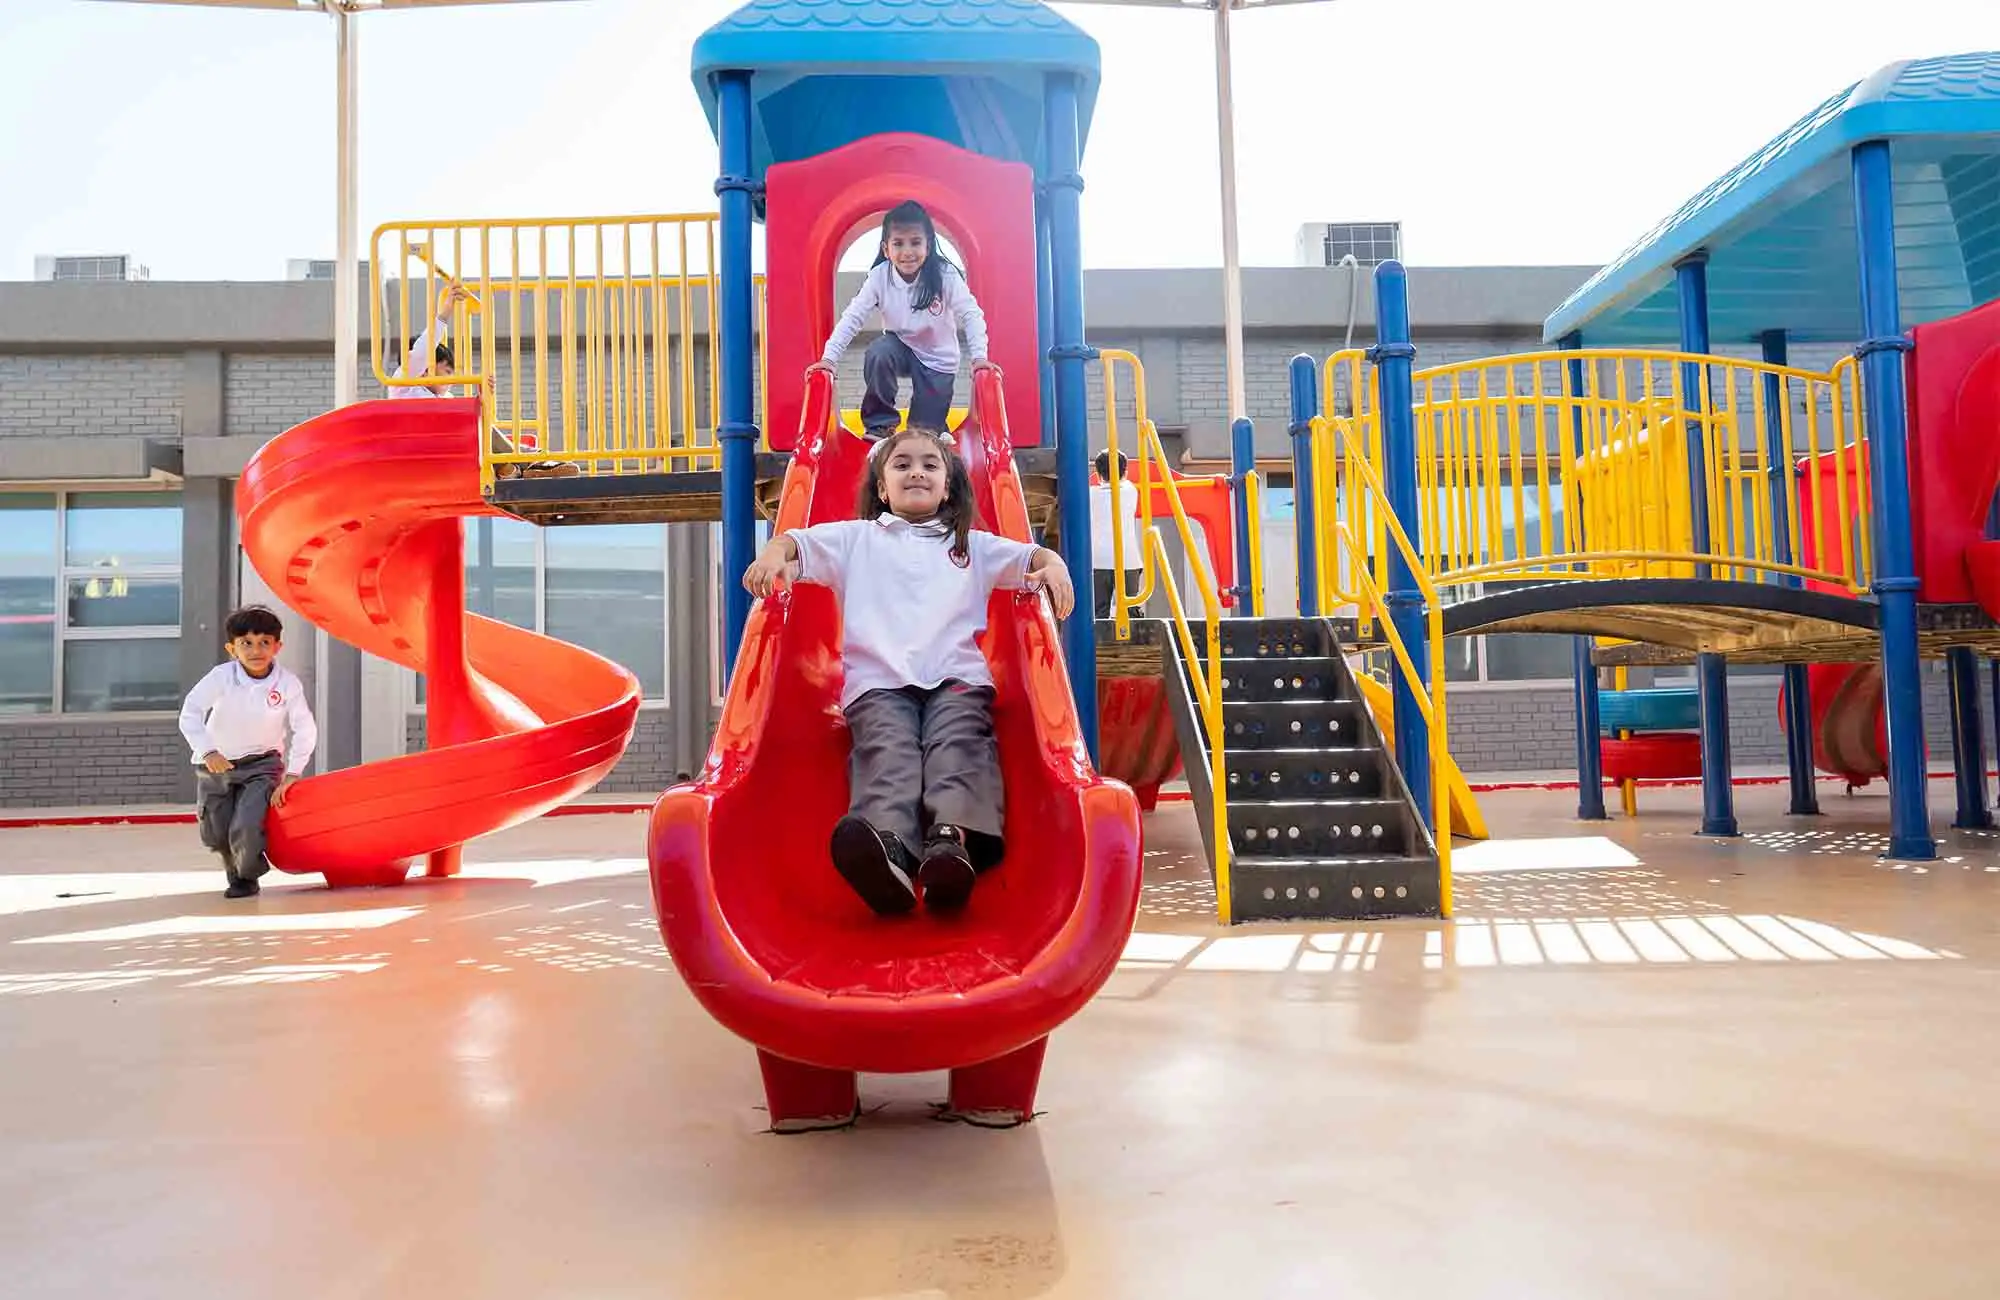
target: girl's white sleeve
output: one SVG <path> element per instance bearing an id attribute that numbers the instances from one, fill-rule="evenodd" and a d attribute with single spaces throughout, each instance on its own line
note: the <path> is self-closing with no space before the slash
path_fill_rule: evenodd
<path id="1" fill-rule="evenodd" d="M 969 535 L 968 546 L 975 575 L 984 589 L 1018 590 L 1025 586 L 1027 570 L 1040 547 L 1033 543 L 1018 541 L 987 532 L 975 531 Z"/>
<path id="2" fill-rule="evenodd" d="M 429 375 L 437 342 L 449 336 L 449 322 L 441 316 L 424 330 L 412 344 L 404 362 L 393 371 L 392 378 L 415 378 Z M 385 394 L 390 399 L 401 399 L 433 396 L 426 388 L 415 386 L 390 386 Z"/>
<path id="3" fill-rule="evenodd" d="M 840 587 L 847 573 L 854 546 L 861 528 L 875 526 L 872 521 L 846 520 L 813 525 L 786 533 L 798 548 L 799 580 L 835 588 Z"/>
<path id="4" fill-rule="evenodd" d="M 871 313 L 880 308 L 882 291 L 882 273 L 889 265 L 885 263 L 871 270 L 862 287 L 839 318 L 823 350 L 822 360 L 829 365 L 836 365 L 867 322 Z"/>
<path id="5" fill-rule="evenodd" d="M 956 274 L 947 275 L 947 284 L 951 295 L 950 308 L 964 334 L 967 352 L 974 363 L 988 360 L 989 339 L 984 313 L 964 278 Z"/>

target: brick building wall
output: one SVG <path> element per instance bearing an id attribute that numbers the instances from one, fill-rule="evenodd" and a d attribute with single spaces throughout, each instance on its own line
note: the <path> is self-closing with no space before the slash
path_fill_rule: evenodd
<path id="1" fill-rule="evenodd" d="M 180 434 L 182 359 L 176 355 L 15 355 L 0 355 L 0 436 L 136 436 L 172 439 Z"/>
<path id="2" fill-rule="evenodd" d="M 0 807 L 52 807 L 191 802 L 193 795 L 193 777 L 188 751 L 172 717 L 145 716 L 69 717 L 58 719 L 8 719 L 0 729 Z"/>

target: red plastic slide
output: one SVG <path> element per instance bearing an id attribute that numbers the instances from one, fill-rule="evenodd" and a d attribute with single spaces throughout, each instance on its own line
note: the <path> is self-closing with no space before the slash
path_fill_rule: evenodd
<path id="1" fill-rule="evenodd" d="M 637 682 L 628 671 L 586 650 L 466 613 L 462 517 L 497 513 L 482 502 L 479 483 L 480 404 L 477 399 L 362 402 L 316 418 L 279 435 L 257 452 L 240 479 L 236 498 L 245 552 L 268 584 L 291 608 L 341 640 L 426 674 L 427 751 L 306 779 L 270 822 L 270 856 L 281 871 L 323 874 L 332 886 L 402 881 L 415 858 L 428 858 L 431 874 L 453 874 L 463 842 L 531 819 L 587 791 L 615 765 L 628 743 L 640 700 Z"/>
<path id="2" fill-rule="evenodd" d="M 1141 874 L 1139 818 L 1132 791 L 1093 772 L 1080 739 L 1055 625 L 1039 595 L 995 592 L 983 647 L 997 684 L 995 715 L 1007 795 L 1007 860 L 983 879 L 965 915 L 878 918 L 847 888 L 827 860 L 829 831 L 847 806 L 847 733 L 837 706 L 841 680 L 839 612 L 827 588 L 800 585 L 758 604 L 752 612 L 713 746 L 698 782 L 669 790 L 654 808 L 649 847 L 657 912 L 676 966 L 709 1013 L 758 1048 L 773 1127 L 782 1131 L 845 1124 L 858 1112 L 857 1072 L 949 1071 L 952 1110 L 973 1120 L 1010 1124 L 1030 1118 L 1047 1035 L 1086 1003 L 1113 971 L 1135 921 Z M 779 528 L 852 517 L 865 454 L 859 440 L 832 427 L 832 381 L 816 374 L 806 386 L 803 446 L 787 476 L 776 521 Z M 997 377 L 984 373 L 976 381 L 972 416 L 959 431 L 985 521 L 1005 536 L 1029 537 Z"/>

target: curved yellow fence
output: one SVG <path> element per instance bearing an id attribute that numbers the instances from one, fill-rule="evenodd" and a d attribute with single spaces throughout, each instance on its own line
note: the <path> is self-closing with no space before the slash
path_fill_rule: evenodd
<path id="1" fill-rule="evenodd" d="M 1676 352 L 1584 350 L 1520 354 L 1429 368 L 1413 376 L 1419 505 L 1415 536 L 1427 573 L 1444 589 L 1495 580 L 1708 576 L 1756 583 L 1801 578 L 1864 591 L 1871 572 L 1858 369 L 1847 359 L 1826 374 L 1756 361 Z M 1337 399 L 1352 402 L 1366 458 L 1381 467 L 1380 437 L 1358 353 L 1342 353 L 1327 364 L 1327 415 L 1335 418 Z M 1370 527 L 1363 502 L 1335 502 L 1351 525 Z M 1695 457 L 1703 469 L 1699 495 L 1691 489 Z M 1370 554 L 1381 555 L 1379 527 Z M 1812 532 L 1825 544 L 1808 548 Z"/>

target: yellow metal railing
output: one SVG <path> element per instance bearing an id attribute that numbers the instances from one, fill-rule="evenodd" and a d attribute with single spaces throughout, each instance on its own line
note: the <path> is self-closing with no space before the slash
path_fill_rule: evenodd
<path id="1" fill-rule="evenodd" d="M 1428 575 L 1443 589 L 1492 580 L 1686 576 L 1705 565 L 1714 577 L 1763 582 L 1787 575 L 1864 590 L 1872 573 L 1858 369 L 1848 360 L 1826 373 L 1737 359 L 1672 352 L 1581 350 L 1522 354 L 1431 368 L 1413 376 L 1419 515 L 1413 535 Z M 1335 419 L 1336 380 L 1354 407 L 1354 447 L 1341 449 L 1383 467 L 1374 395 L 1357 352 L 1327 362 L 1327 416 Z M 1330 505 L 1357 539 L 1368 538 L 1378 589 L 1387 555 L 1380 518 L 1368 518 L 1371 502 L 1345 498 Z M 1698 444 L 1703 458 L 1708 542 L 1697 546 L 1688 467 L 1690 446 Z M 1333 588 L 1353 602 L 1352 579 L 1341 573 Z M 1807 547 L 1809 526 L 1820 544 Z"/>
<path id="2" fill-rule="evenodd" d="M 1127 591 L 1123 529 L 1113 526 L 1113 616 L 1119 640 L 1129 639 L 1132 611 L 1145 608 L 1156 586 L 1164 593 L 1203 726 L 1209 770 L 1215 883 L 1220 921 L 1231 922 L 1231 852 L 1227 814 L 1220 639 L 1221 600 L 1216 584 L 1184 507 L 1156 426 L 1148 416 L 1144 370 L 1139 358 L 1128 351 L 1102 350 L 1107 445 L 1114 463 L 1122 466 L 1117 367 L 1129 366 L 1132 378 L 1136 430 L 1140 533 L 1144 565 L 1138 592 Z M 1152 502 L 1155 484 L 1164 488 L 1173 519 L 1203 602 L 1204 643 L 1199 647 L 1160 534 L 1153 526 Z M 1121 473 L 1112 475 L 1109 485 L 1112 519 L 1123 519 L 1123 492 L 1133 490 Z"/>
<path id="3" fill-rule="evenodd" d="M 455 365 L 450 387 L 482 396 L 489 437 L 482 455 L 482 486 L 535 462 L 561 462 L 585 476 L 704 469 L 719 465 L 715 428 L 719 418 L 717 217 L 712 213 L 618 217 L 392 222 L 378 228 L 372 241 L 370 309 L 375 375 L 386 389 L 428 387 L 443 379 L 412 364 L 412 343 L 430 327 L 436 304 L 452 282 L 467 290 L 447 326 Z M 762 338 L 764 303 L 759 285 L 756 325 Z"/>
<path id="4" fill-rule="evenodd" d="M 1452 869 L 1453 790 L 1458 775 L 1449 755 L 1443 600 L 1410 536 L 1390 508 L 1384 482 L 1370 453 L 1380 447 L 1373 372 L 1359 352 L 1336 353 L 1327 363 L 1327 391 L 1331 402 L 1336 378 L 1351 397 L 1350 414 L 1315 417 L 1310 442 L 1316 504 L 1313 543 L 1319 568 L 1317 615 L 1326 616 L 1351 607 L 1366 634 L 1377 622 L 1395 670 L 1401 672 L 1428 732 L 1432 823 L 1439 862 L 1441 916 L 1450 917 L 1453 909 Z M 1428 663 L 1420 670 L 1405 639 L 1387 616 L 1385 598 L 1389 585 L 1391 547 L 1402 557 L 1424 602 Z"/>

